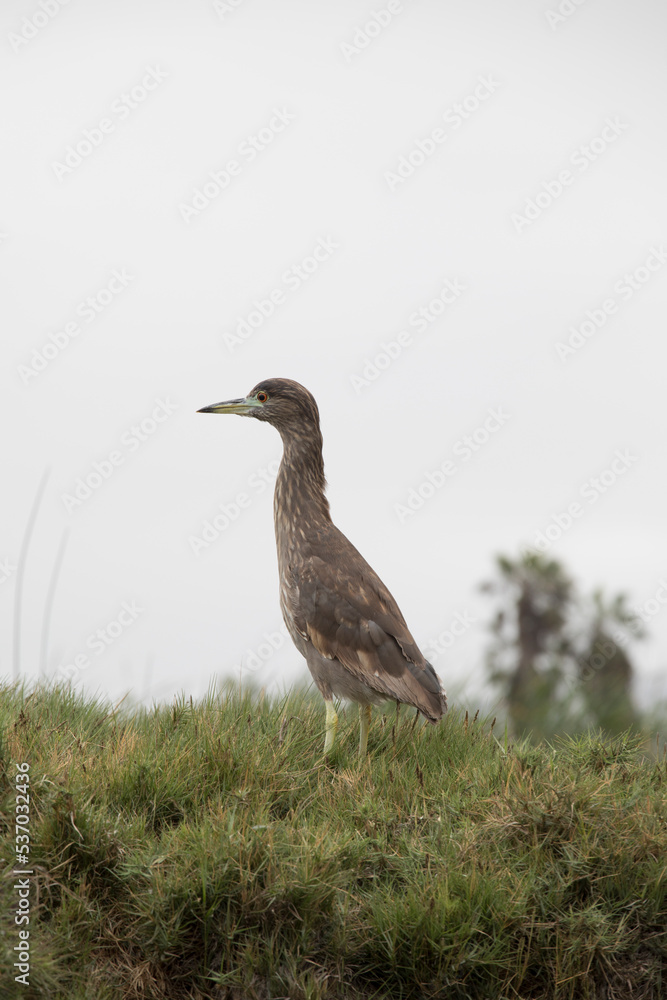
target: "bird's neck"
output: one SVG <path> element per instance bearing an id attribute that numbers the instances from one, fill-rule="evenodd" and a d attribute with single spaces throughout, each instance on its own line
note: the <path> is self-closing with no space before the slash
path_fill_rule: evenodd
<path id="1" fill-rule="evenodd" d="M 274 510 L 277 533 L 289 532 L 308 524 L 315 525 L 330 522 L 329 504 L 325 494 L 326 484 L 322 451 L 322 436 L 318 425 L 307 428 L 306 434 L 283 434 L 283 455 L 276 482 Z"/>

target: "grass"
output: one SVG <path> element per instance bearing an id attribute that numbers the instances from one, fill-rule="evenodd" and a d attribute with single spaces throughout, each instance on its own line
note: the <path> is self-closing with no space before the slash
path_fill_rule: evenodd
<path id="1" fill-rule="evenodd" d="M 550 746 L 510 745 L 485 722 L 451 713 L 439 727 L 414 725 L 404 708 L 397 732 L 393 715 L 374 714 L 367 761 L 358 762 L 356 711 L 342 717 L 336 749 L 327 763 L 322 760 L 324 713 L 321 700 L 298 692 L 274 703 L 237 690 L 147 710 L 118 710 L 65 689 L 0 687 L 0 852 L 5 876 L 0 886 L 0 996 L 60 1000 L 134 998 L 350 998 L 440 998 L 468 1000 L 663 999 L 667 994 L 667 769 L 663 756 L 648 757 L 630 735 L 609 744 L 595 734 Z M 32 855 L 30 986 L 15 984 L 14 814 L 16 762 L 30 762 Z"/>

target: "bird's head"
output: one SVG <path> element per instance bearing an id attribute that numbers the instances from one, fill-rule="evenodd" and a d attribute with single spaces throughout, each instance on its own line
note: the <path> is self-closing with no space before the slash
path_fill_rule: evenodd
<path id="1" fill-rule="evenodd" d="M 261 381 L 243 398 L 226 401 L 204 407 L 197 412 L 209 413 L 234 414 L 253 417 L 273 424 L 281 433 L 290 432 L 298 435 L 305 427 L 319 426 L 319 413 L 314 397 L 305 387 L 293 380 L 281 378 L 273 378 Z"/>

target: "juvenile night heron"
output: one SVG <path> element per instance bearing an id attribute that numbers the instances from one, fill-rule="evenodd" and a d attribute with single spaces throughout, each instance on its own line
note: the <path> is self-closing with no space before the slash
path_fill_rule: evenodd
<path id="1" fill-rule="evenodd" d="M 197 412 L 246 415 L 273 424 L 283 439 L 283 455 L 275 486 L 274 515 L 280 582 L 280 602 L 284 621 L 297 649 L 301 652 L 326 705 L 325 755 L 332 749 L 338 721 L 333 702 L 334 695 L 360 704 L 360 755 L 365 755 L 372 705 L 391 700 L 413 706 L 433 724 L 440 720 L 447 708 L 446 695 L 435 672 L 420 651 L 393 596 L 359 552 L 332 522 L 326 495 L 319 412 L 313 395 L 294 380 L 275 378 L 259 382 L 246 397 L 207 406 Z"/>

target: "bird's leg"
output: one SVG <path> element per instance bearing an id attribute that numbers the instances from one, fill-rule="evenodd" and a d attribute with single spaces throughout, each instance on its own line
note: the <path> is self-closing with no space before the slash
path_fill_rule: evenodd
<path id="1" fill-rule="evenodd" d="M 367 750 L 367 741 L 371 718 L 371 705 L 359 705 L 360 723 L 360 732 L 359 753 L 360 757 L 365 757 Z"/>
<path id="2" fill-rule="evenodd" d="M 333 701 L 327 699 L 325 702 L 326 714 L 324 755 L 328 754 L 331 750 L 333 746 L 338 723 L 338 717 L 334 708 Z"/>

